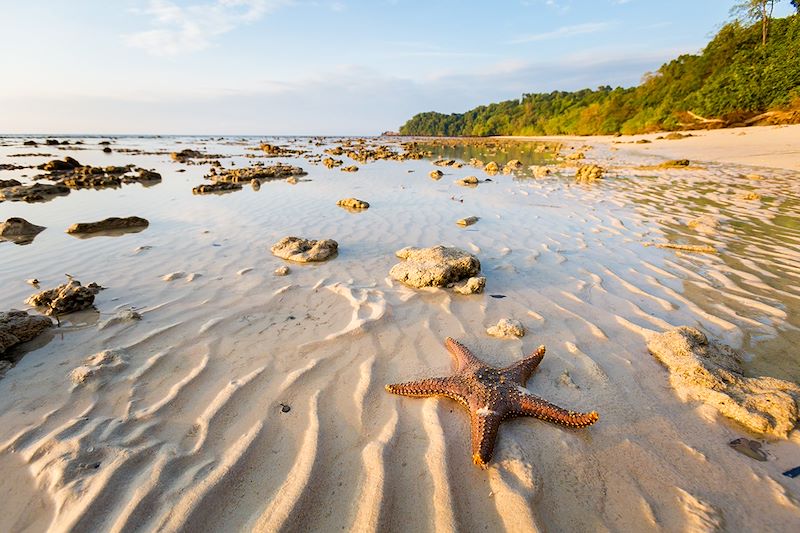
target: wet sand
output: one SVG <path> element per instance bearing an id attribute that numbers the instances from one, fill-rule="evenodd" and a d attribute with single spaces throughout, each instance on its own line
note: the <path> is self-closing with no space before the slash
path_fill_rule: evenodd
<path id="1" fill-rule="evenodd" d="M 192 196 L 209 165 L 180 165 L 165 155 L 104 154 L 91 138 L 83 151 L 23 147 L 21 138 L 0 139 L 0 161 L 36 165 L 51 157 L 7 158 L 9 154 L 39 151 L 94 164 L 134 164 L 159 171 L 164 180 L 156 186 L 77 191 L 44 204 L 0 203 L 1 219 L 17 215 L 48 228 L 26 247 L 0 242 L 0 309 L 21 308 L 32 290 L 23 280 L 36 276 L 45 288 L 64 282 L 64 273 L 108 287 L 95 300 L 96 309 L 64 317 L 61 326 L 28 345 L 24 357 L 0 379 L 0 495 L 0 531 L 257 530 L 464 531 L 630 531 L 791 530 L 800 520 L 800 484 L 780 473 L 800 464 L 800 435 L 764 443 L 770 460 L 760 463 L 732 450 L 727 443 L 748 433 L 707 406 L 681 402 L 669 387 L 667 373 L 645 349 L 648 334 L 678 325 L 693 325 L 746 354 L 748 372 L 798 381 L 800 329 L 800 185 L 793 171 L 716 162 L 685 169 L 640 170 L 661 162 L 654 145 L 614 145 L 593 139 L 570 141 L 576 149 L 587 142 L 586 158 L 609 169 L 606 179 L 591 185 L 573 184 L 574 168 L 555 167 L 552 176 L 534 180 L 527 171 L 489 176 L 474 167 L 448 168 L 439 182 L 428 177 L 434 159 L 456 153 L 443 147 L 423 161 L 377 161 L 349 174 L 292 156 L 274 160 L 304 167 L 310 181 L 276 181 L 222 195 Z M 506 365 L 545 343 L 548 355 L 527 385 L 531 392 L 570 409 L 600 412 L 600 421 L 587 430 L 569 430 L 531 418 L 503 423 L 491 465 L 484 471 L 471 464 L 468 415 L 452 400 L 402 398 L 385 393 L 384 384 L 450 373 L 452 362 L 441 341 L 454 336 L 491 364 Z M 396 249 L 441 244 L 461 247 L 479 256 L 487 282 L 486 294 L 465 296 L 439 289 L 413 290 L 388 279 Z M 112 146 L 168 152 L 192 147 L 223 155 L 223 167 L 249 165 L 257 139 L 119 138 Z M 286 278 L 272 273 L 286 262 L 271 255 L 268 248 L 286 235 L 337 239 L 339 255 L 326 263 L 291 266 Z M 134 215 L 149 219 L 150 227 L 138 233 L 77 239 L 63 232 L 73 222 Z M 484 330 L 505 316 L 521 320 L 528 332 L 519 340 L 492 339 Z M 97 352 L 115 351 L 84 383 L 74 383 L 69 374 Z M 497 148 L 483 159 L 541 161 L 529 148 Z M 712 245 L 720 254 L 694 254 L 643 245 L 654 242 Z M 337 200 L 353 196 L 370 202 L 370 209 L 353 214 L 335 205 Z M 686 223 L 705 213 L 720 220 L 715 232 L 701 232 Z M 118 311 L 133 307 L 143 316 L 141 321 L 110 321 Z M 493 180 L 469 189 L 453 182 L 469 174 Z M 275 139 L 269 142 L 320 151 L 306 139 Z M 455 222 L 469 215 L 481 220 L 465 229 Z M 17 170 L 0 173 L 5 179 L 37 171 Z M 657 142 L 689 148 L 691 139 Z M 743 200 L 742 192 L 758 192 L 759 200 Z M 161 278 L 176 271 L 187 275 L 166 282 Z"/>

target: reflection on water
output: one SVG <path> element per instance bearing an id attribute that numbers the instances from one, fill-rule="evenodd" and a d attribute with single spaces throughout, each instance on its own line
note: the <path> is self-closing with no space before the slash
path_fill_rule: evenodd
<path id="1" fill-rule="evenodd" d="M 519 248 L 520 230 L 546 250 L 564 258 L 550 264 L 539 259 L 535 268 L 565 269 L 590 283 L 596 277 L 627 292 L 625 297 L 645 310 L 647 297 L 661 302 L 660 318 L 672 324 L 676 308 L 690 314 L 699 326 L 741 349 L 751 357 L 749 370 L 800 381 L 800 294 L 800 184 L 790 172 L 765 170 L 762 180 L 752 180 L 744 170 L 726 165 L 687 170 L 635 170 L 647 160 L 622 163 L 599 147 L 588 154 L 609 170 L 607 179 L 590 187 L 573 184 L 573 168 L 563 168 L 548 179 L 517 181 L 513 178 L 530 176 L 529 165 L 553 164 L 556 146 L 528 143 L 445 144 L 421 141 L 416 148 L 431 152 L 427 160 L 359 163 L 360 171 L 353 174 L 315 164 L 337 139 L 271 138 L 122 137 L 110 139 L 111 154 L 104 152 L 103 138 L 81 137 L 82 145 L 24 146 L 25 138 L 0 138 L 0 162 L 26 167 L 0 171 L 0 179 L 16 179 L 28 185 L 39 172 L 34 167 L 55 157 L 71 156 L 88 165 L 135 165 L 162 173 L 162 183 L 130 184 L 117 189 L 76 190 L 45 203 L 0 202 L 0 219 L 17 216 L 48 228 L 26 247 L 0 242 L 0 308 L 20 307 L 29 290 L 22 281 L 33 276 L 53 287 L 65 271 L 85 280 L 125 287 L 125 266 L 135 255 L 152 254 L 152 279 L 173 270 L 200 270 L 218 255 L 256 249 L 264 257 L 272 235 L 304 233 L 313 238 L 359 236 L 342 248 L 369 263 L 388 256 L 401 246 L 463 241 L 465 235 L 474 235 L 477 249 L 487 249 L 489 267 L 516 272 L 520 284 L 535 273 L 532 256 L 518 253 L 504 260 L 502 250 Z M 223 168 L 242 167 L 257 161 L 301 166 L 310 173 L 307 180 L 292 186 L 282 181 L 263 184 L 259 192 L 247 188 L 224 195 L 192 196 L 192 187 L 204 182 L 212 163 L 184 164 L 171 160 L 169 153 L 189 148 L 220 155 Z M 441 182 L 428 179 L 431 162 L 440 158 L 504 163 L 517 158 L 523 167 L 512 176 L 496 176 L 471 190 L 452 184 L 456 179 L 483 171 L 471 167 L 447 168 Z M 64 233 L 72 223 L 135 215 L 150 219 L 148 231 L 78 240 Z M 643 247 L 643 243 L 654 241 L 715 246 L 720 254 L 689 254 Z M 264 158 L 256 148 L 261 141 L 307 151 L 306 157 Z M 351 196 L 362 197 L 373 206 L 356 218 L 336 207 L 336 200 Z M 689 220 L 708 214 L 719 223 L 709 232 L 687 226 Z M 467 229 L 455 227 L 456 220 L 478 215 L 481 221 Z M 558 216 L 534 219 L 540 209 L 553 210 Z M 758 191 L 761 200 L 744 200 L 740 193 Z M 375 228 L 360 234 L 353 223 Z M 179 256 L 189 265 L 167 265 Z M 576 293 L 575 286 L 562 286 L 561 291 Z M 431 221 L 450 220 L 451 228 Z M 632 255 L 620 255 L 620 245 Z"/>

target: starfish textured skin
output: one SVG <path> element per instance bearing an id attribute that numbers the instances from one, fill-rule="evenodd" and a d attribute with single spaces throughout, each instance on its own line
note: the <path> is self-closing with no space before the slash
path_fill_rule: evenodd
<path id="1" fill-rule="evenodd" d="M 504 419 L 520 416 L 528 416 L 574 428 L 584 428 L 593 424 L 600 418 L 596 412 L 580 413 L 561 408 L 528 392 L 525 386 L 530 377 L 544 357 L 545 347 L 541 346 L 527 357 L 505 368 L 496 368 L 487 365 L 475 356 L 463 345 L 448 337 L 445 341 L 445 345 L 455 359 L 457 367 L 454 376 L 433 378 L 403 383 L 386 385 L 386 390 L 391 393 L 411 397 L 445 396 L 458 402 L 470 412 L 471 421 L 472 458 L 475 465 L 486 468 L 492 456 L 499 427 Z"/>

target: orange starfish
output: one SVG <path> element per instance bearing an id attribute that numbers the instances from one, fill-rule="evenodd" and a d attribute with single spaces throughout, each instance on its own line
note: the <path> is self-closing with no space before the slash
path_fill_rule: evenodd
<path id="1" fill-rule="evenodd" d="M 541 346 L 526 358 L 505 368 L 499 369 L 486 365 L 461 344 L 448 337 L 444 343 L 457 362 L 456 374 L 448 377 L 432 378 L 385 386 L 388 392 L 400 395 L 414 397 L 445 396 L 457 401 L 470 411 L 473 463 L 485 469 L 492 455 L 497 434 L 501 422 L 507 418 L 521 416 L 530 416 L 574 428 L 588 427 L 599 419 L 597 412 L 583 413 L 573 412 L 554 405 L 528 392 L 524 385 L 544 357 L 545 347 Z"/>

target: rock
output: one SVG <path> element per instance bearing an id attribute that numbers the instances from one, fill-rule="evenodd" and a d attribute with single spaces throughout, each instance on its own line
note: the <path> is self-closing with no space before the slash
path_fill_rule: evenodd
<path id="1" fill-rule="evenodd" d="M 210 184 L 205 184 L 197 186 L 192 189 L 192 193 L 195 195 L 222 193 L 230 192 L 242 189 L 241 183 L 223 182 L 217 182 Z"/>
<path id="2" fill-rule="evenodd" d="M 20 184 L 22 183 L 15 179 L 10 179 L 6 180 L 0 180 L 0 189 L 2 189 L 10 187 L 16 187 L 22 185 Z"/>
<path id="3" fill-rule="evenodd" d="M 473 294 L 478 294 L 484 291 L 486 282 L 486 278 L 482 276 L 478 277 L 469 277 L 466 281 L 459 283 L 454 286 L 454 291 L 458 293 L 466 295 Z"/>
<path id="4" fill-rule="evenodd" d="M 682 326 L 651 337 L 647 344 L 648 349 L 670 372 L 670 383 L 683 400 L 699 400 L 715 408 L 723 415 L 735 420 L 755 433 L 784 437 L 795 427 L 798 419 L 798 402 L 800 398 L 800 385 L 770 377 L 747 377 L 743 375 L 741 356 L 726 345 L 709 342 L 706 336 L 695 328 Z"/>
<path id="5" fill-rule="evenodd" d="M 578 160 L 586 158 L 584 152 L 580 151 L 578 152 L 574 152 L 565 156 L 564 159 L 567 160 Z"/>
<path id="6" fill-rule="evenodd" d="M 142 168 L 138 168 L 138 179 L 135 181 L 144 182 L 148 182 L 161 181 L 162 177 L 160 173 Z"/>
<path id="7" fill-rule="evenodd" d="M 82 286 L 80 282 L 76 280 L 71 279 L 68 283 L 59 286 L 53 289 L 46 290 L 27 298 L 26 303 L 35 307 L 44 309 L 44 314 L 58 316 L 82 310 L 92 306 L 95 296 L 101 288 L 95 284 L 91 284 L 86 287 Z"/>
<path id="8" fill-rule="evenodd" d="M 299 181 L 297 177 L 293 176 L 286 178 L 286 182 L 293 185 L 298 183 Z"/>
<path id="9" fill-rule="evenodd" d="M 667 140 L 678 140 L 694 136 L 691 134 L 683 134 L 679 132 L 671 132 L 664 136 L 663 138 Z"/>
<path id="10" fill-rule="evenodd" d="M 62 184 L 54 184 L 36 183 L 28 186 L 24 185 L 16 186 L 0 189 L 0 201 L 23 201 L 31 203 L 36 202 L 47 201 L 57 196 L 70 194 L 70 188 Z"/>
<path id="11" fill-rule="evenodd" d="M 162 280 L 167 282 L 172 281 L 186 277 L 186 272 L 181 271 L 177 271 L 165 275 L 161 277 Z"/>
<path id="12" fill-rule="evenodd" d="M 318 240 L 310 240 L 298 237 L 287 236 L 271 247 L 271 252 L 276 256 L 285 259 L 297 262 L 315 262 L 324 261 L 335 255 L 338 251 L 338 243 L 332 239 Z"/>
<path id="13" fill-rule="evenodd" d="M 648 144 L 653 142 L 647 139 L 640 139 L 636 141 L 636 144 Z"/>
<path id="14" fill-rule="evenodd" d="M 145 228 L 149 226 L 149 222 L 143 218 L 133 216 L 124 218 L 112 217 L 96 222 L 80 223 L 76 223 L 72 225 L 67 229 L 67 233 L 73 234 L 80 233 L 88 233 Z"/>
<path id="15" fill-rule="evenodd" d="M 515 170 L 521 169 L 523 167 L 523 163 L 519 160 L 514 159 L 509 161 L 508 161 L 504 167 L 504 169 Z"/>
<path id="16" fill-rule="evenodd" d="M 254 191 L 259 191 L 261 187 L 261 183 L 258 179 L 254 178 L 253 178 L 250 183 L 251 187 Z"/>
<path id="17" fill-rule="evenodd" d="M 426 248 L 407 247 L 396 252 L 396 256 L 404 260 L 392 267 L 389 274 L 394 279 L 414 287 L 444 287 L 473 276 L 479 273 L 481 268 L 479 260 L 471 254 L 458 248 L 441 246 Z"/>
<path id="18" fill-rule="evenodd" d="M 433 162 L 433 165 L 440 166 L 454 166 L 456 163 L 456 161 L 452 159 L 440 159 Z"/>
<path id="19" fill-rule="evenodd" d="M 455 181 L 456 184 L 464 186 L 474 186 L 478 184 L 479 182 L 478 178 L 475 176 L 467 176 L 463 178 Z"/>
<path id="20" fill-rule="evenodd" d="M 576 182 L 581 183 L 591 183 L 603 178 L 604 169 L 598 165 L 591 164 L 587 165 L 582 165 L 577 169 L 576 176 Z"/>
<path id="21" fill-rule="evenodd" d="M 107 146 L 102 149 L 102 151 L 105 153 L 112 153 L 112 149 L 109 147 Z"/>
<path id="22" fill-rule="evenodd" d="M 32 140 L 28 140 L 23 143 L 24 146 L 38 146 L 37 142 Z"/>
<path id="23" fill-rule="evenodd" d="M 366 209 L 370 207 L 369 203 L 355 198 L 348 198 L 337 201 L 338 206 L 354 210 L 361 210 Z"/>
<path id="24" fill-rule="evenodd" d="M 690 165 L 690 161 L 687 159 L 681 159 L 677 160 L 670 160 L 663 162 L 656 166 L 660 168 L 678 168 L 687 167 Z"/>
<path id="25" fill-rule="evenodd" d="M 174 152 L 169 155 L 174 160 L 178 162 L 185 162 L 189 159 L 200 158 L 204 157 L 204 154 L 196 150 L 189 149 L 185 149 L 179 152 Z"/>
<path id="26" fill-rule="evenodd" d="M 551 174 L 551 169 L 545 166 L 536 165 L 536 166 L 531 167 L 533 177 L 538 178 L 542 178 L 546 177 Z"/>
<path id="27" fill-rule="evenodd" d="M 215 169 L 211 168 L 211 173 L 204 177 L 208 179 L 212 179 L 217 182 L 241 183 L 250 182 L 255 179 L 261 182 L 282 179 L 293 176 L 299 176 L 307 174 L 302 168 L 278 163 L 277 165 L 264 166 L 259 164 L 254 166 L 235 169 L 229 169 L 216 173 Z"/>
<path id="28" fill-rule="evenodd" d="M 344 161 L 335 159 L 329 157 L 323 159 L 322 162 L 324 166 L 330 169 L 340 166 L 344 163 L 342 162 Z"/>
<path id="29" fill-rule="evenodd" d="M 33 286 L 38 288 L 40 282 L 39 281 L 37 278 L 29 278 L 31 279 L 26 279 L 25 282 Z"/>
<path id="30" fill-rule="evenodd" d="M 475 216 L 471 216 L 458 220 L 457 223 L 458 225 L 465 226 L 469 226 L 475 224 L 478 220 L 479 222 L 479 217 Z"/>
<path id="31" fill-rule="evenodd" d="M 758 193 L 751 191 L 750 192 L 742 193 L 737 194 L 736 197 L 743 200 L 753 201 L 754 200 L 760 200 L 762 196 Z"/>
<path id="32" fill-rule="evenodd" d="M 491 174 L 492 173 L 497 173 L 499 170 L 499 166 L 495 161 L 491 161 L 484 166 L 484 171 Z"/>
<path id="33" fill-rule="evenodd" d="M 68 157 L 63 160 L 52 160 L 37 167 L 39 169 L 51 172 L 66 172 L 71 171 L 82 166 L 78 161 L 70 157 Z"/>
<path id="34" fill-rule="evenodd" d="M 356 172 L 360 169 L 355 165 L 349 165 L 351 166 L 346 166 L 341 168 L 340 170 L 344 172 Z"/>
<path id="35" fill-rule="evenodd" d="M 277 268 L 276 268 L 273 273 L 276 276 L 285 276 L 289 274 L 291 269 L 287 266 L 282 266 Z"/>
<path id="36" fill-rule="evenodd" d="M 491 336 L 503 338 L 518 338 L 524 336 L 525 332 L 524 328 L 521 322 L 517 320 L 508 318 L 504 318 L 499 320 L 497 324 L 488 328 L 486 331 Z"/>
<path id="37" fill-rule="evenodd" d="M 429 175 L 432 179 L 437 180 L 441 179 L 443 177 L 444 173 L 440 170 L 436 169 L 436 170 L 431 171 Z"/>
<path id="38" fill-rule="evenodd" d="M 22 218 L 16 217 L 10 217 L 4 222 L 0 224 L 0 241 L 6 240 L 14 242 L 17 244 L 30 244 L 38 234 L 47 228 L 35 225 Z"/>
<path id="39" fill-rule="evenodd" d="M 8 349 L 20 343 L 26 342 L 34 338 L 40 334 L 46 329 L 52 326 L 52 322 L 49 318 L 39 315 L 29 315 L 26 311 L 14 310 L 13 309 L 6 312 L 0 312 L 0 354 L 4 353 Z"/>

